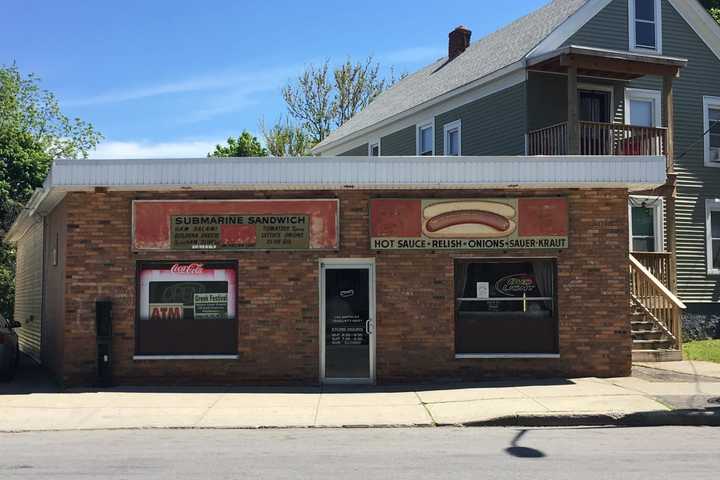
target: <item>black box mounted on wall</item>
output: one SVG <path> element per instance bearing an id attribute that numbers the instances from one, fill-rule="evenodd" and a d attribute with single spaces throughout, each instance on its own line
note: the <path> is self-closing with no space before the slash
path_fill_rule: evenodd
<path id="1" fill-rule="evenodd" d="M 110 338 L 112 335 L 112 301 L 96 301 L 96 334 L 98 338 Z"/>
<path id="2" fill-rule="evenodd" d="M 112 385 L 112 353 L 111 349 L 112 345 L 112 301 L 96 301 L 96 332 L 97 354 L 97 386 L 107 387 Z"/>

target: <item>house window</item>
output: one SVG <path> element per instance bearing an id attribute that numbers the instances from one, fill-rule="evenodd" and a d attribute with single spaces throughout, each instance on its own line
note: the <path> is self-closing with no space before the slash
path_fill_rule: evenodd
<path id="1" fill-rule="evenodd" d="M 655 90 L 633 89 L 628 88 L 625 92 L 625 123 L 629 125 L 648 127 L 659 127 L 661 124 L 661 93 Z"/>
<path id="2" fill-rule="evenodd" d="M 720 97 L 704 97 L 703 103 L 704 111 L 704 133 L 705 155 L 705 165 L 716 167 L 720 166 Z"/>
<path id="3" fill-rule="evenodd" d="M 368 156 L 372 157 L 376 157 L 380 156 L 380 142 L 379 138 L 369 142 L 368 147 Z"/>
<path id="4" fill-rule="evenodd" d="M 461 121 L 459 120 L 444 125 L 444 155 L 453 156 L 457 156 L 461 155 Z"/>
<path id="5" fill-rule="evenodd" d="M 706 210 L 706 242 L 707 270 L 709 274 L 720 274 L 720 199 L 708 199 L 705 204 Z"/>
<path id="6" fill-rule="evenodd" d="M 629 0 L 629 21 L 630 43 L 630 50 L 661 53 L 661 0 Z"/>
<path id="7" fill-rule="evenodd" d="M 630 246 L 631 252 L 660 252 L 664 251 L 663 219 L 663 199 L 660 197 L 651 197 L 631 196 L 629 200 L 630 232 Z"/>
<path id="8" fill-rule="evenodd" d="M 434 155 L 434 129 L 432 123 L 425 123 L 427 124 L 418 125 L 417 130 L 417 155 L 426 156 Z"/>
<path id="9" fill-rule="evenodd" d="M 140 262 L 138 266 L 137 288 L 136 355 L 237 355 L 237 317 L 236 308 L 237 286 L 237 267 L 235 262 Z"/>
<path id="10" fill-rule="evenodd" d="M 461 259 L 455 262 L 455 337 L 456 357 L 519 355 L 556 355 L 558 351 L 558 327 L 556 307 L 555 277 L 555 261 L 550 259 L 494 260 Z"/>

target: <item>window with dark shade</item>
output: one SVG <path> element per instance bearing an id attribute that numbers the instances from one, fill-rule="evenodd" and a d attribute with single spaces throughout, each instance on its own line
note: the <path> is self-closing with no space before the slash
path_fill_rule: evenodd
<path id="1" fill-rule="evenodd" d="M 380 147 L 379 143 L 371 143 L 369 146 L 369 156 L 373 157 L 377 157 L 380 156 Z"/>
<path id="2" fill-rule="evenodd" d="M 138 265 L 136 340 L 136 355 L 196 355 L 237 354 L 237 315 L 236 308 L 237 286 L 237 268 L 234 262 L 143 262 Z"/>
<path id="3" fill-rule="evenodd" d="M 553 354 L 558 352 L 558 335 L 555 282 L 555 261 L 551 259 L 505 260 L 485 260 L 464 259 L 455 261 L 455 338 L 456 354 L 462 355 L 481 354 Z"/>
<path id="4" fill-rule="evenodd" d="M 711 238 L 712 260 L 712 264 L 715 269 L 720 268 L 720 211 L 712 211 L 711 214 Z"/>
<path id="5" fill-rule="evenodd" d="M 711 162 L 720 162 L 720 109 L 712 108 L 708 109 L 709 125 L 709 154 Z"/>
<path id="6" fill-rule="evenodd" d="M 655 51 L 659 50 L 659 20 L 658 16 L 659 10 L 659 0 L 630 0 L 631 11 L 631 41 L 632 39 L 631 47 L 637 49 L 643 49 Z"/>
<path id="7" fill-rule="evenodd" d="M 632 243 L 633 251 L 638 252 L 654 252 L 656 244 L 655 219 L 655 209 L 646 207 L 638 206 L 640 207 L 632 207 L 631 212 Z"/>

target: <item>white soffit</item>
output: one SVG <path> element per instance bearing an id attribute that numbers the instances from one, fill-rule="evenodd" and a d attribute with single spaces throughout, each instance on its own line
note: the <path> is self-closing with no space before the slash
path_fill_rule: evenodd
<path id="1" fill-rule="evenodd" d="M 363 157 L 236 158 L 85 160 L 58 160 L 54 164 L 44 187 L 64 191 L 85 190 L 97 187 L 126 190 L 221 189 L 254 190 L 395 189 L 461 188 L 529 188 L 606 187 L 651 188 L 665 183 L 665 158 L 661 156 L 537 157 L 524 156 L 466 157 L 421 156 L 399 157 Z"/>
<path id="2" fill-rule="evenodd" d="M 412 156 L 406 157 L 193 158 L 181 159 L 59 160 L 55 161 L 42 189 L 37 190 L 4 239 L 11 242 L 17 242 L 33 222 L 52 211 L 69 191 L 92 191 L 97 188 L 128 191 L 211 191 L 216 190 L 235 191 L 386 190 L 492 189 L 530 189 L 613 188 L 641 191 L 658 187 L 666 183 L 666 162 L 664 156 L 559 156 L 433 157 Z"/>
<path id="3" fill-rule="evenodd" d="M 587 4 L 577 11 L 558 27 L 525 57 L 532 58 L 550 52 L 559 48 L 581 28 L 614 0 L 590 0 Z M 720 26 L 701 5 L 697 0 L 667 0 L 680 15 L 719 59 L 720 57 Z"/>

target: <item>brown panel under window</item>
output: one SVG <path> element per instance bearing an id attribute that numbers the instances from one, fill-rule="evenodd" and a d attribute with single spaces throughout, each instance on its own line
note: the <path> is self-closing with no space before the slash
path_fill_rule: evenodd
<path id="1" fill-rule="evenodd" d="M 146 355 L 159 354 L 180 354 L 187 355 L 218 354 L 237 354 L 235 320 L 214 319 L 210 320 L 168 320 L 157 319 L 138 321 L 138 353 Z"/>
<path id="2" fill-rule="evenodd" d="M 552 318 L 534 318 L 530 315 L 525 318 L 505 314 L 473 316 L 472 314 L 459 314 L 458 329 L 456 333 L 456 353 L 556 353 L 556 320 Z"/>

